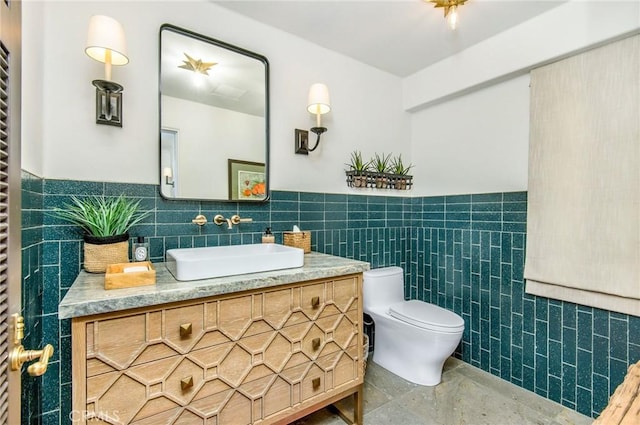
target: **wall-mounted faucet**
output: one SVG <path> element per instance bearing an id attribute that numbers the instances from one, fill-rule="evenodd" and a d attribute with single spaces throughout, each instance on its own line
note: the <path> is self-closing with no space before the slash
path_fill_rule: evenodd
<path id="1" fill-rule="evenodd" d="M 228 225 L 228 229 L 232 229 L 234 224 L 237 225 L 241 223 L 249 223 L 253 221 L 252 218 L 242 218 L 238 215 L 234 215 L 230 218 L 225 218 L 223 215 L 219 214 L 214 217 L 213 222 L 219 226 L 225 223 Z"/>
<path id="2" fill-rule="evenodd" d="M 213 221 L 216 225 L 220 226 L 226 222 L 228 225 L 228 229 L 232 229 L 232 227 L 233 223 L 232 223 L 231 219 L 227 218 L 220 214 L 219 214 L 214 217 Z"/>

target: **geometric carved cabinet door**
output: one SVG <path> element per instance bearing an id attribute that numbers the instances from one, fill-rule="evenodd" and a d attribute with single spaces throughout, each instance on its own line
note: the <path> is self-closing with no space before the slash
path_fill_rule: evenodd
<path id="1" fill-rule="evenodd" d="M 361 274 L 281 286 L 145 309 L 137 311 L 74 319 L 72 326 L 74 350 L 74 382 L 86 382 L 85 389 L 74 384 L 74 409 L 86 411 L 87 424 L 207 424 L 230 425 L 270 423 L 300 416 L 349 394 L 359 395 L 362 382 L 362 318 Z"/>

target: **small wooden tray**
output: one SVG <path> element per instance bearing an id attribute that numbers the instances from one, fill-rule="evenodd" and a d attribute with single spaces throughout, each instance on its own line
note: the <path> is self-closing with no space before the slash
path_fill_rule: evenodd
<path id="1" fill-rule="evenodd" d="M 142 286 L 155 284 L 156 280 L 156 272 L 151 262 L 146 261 L 142 262 L 118 263 L 107 266 L 105 277 L 105 282 L 104 286 L 106 290 Z M 125 272 L 125 269 L 140 268 L 140 271 L 133 271 Z"/>

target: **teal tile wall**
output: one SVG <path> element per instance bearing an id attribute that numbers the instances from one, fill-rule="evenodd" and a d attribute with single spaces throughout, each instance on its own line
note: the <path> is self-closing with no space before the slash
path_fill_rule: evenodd
<path id="1" fill-rule="evenodd" d="M 38 419 L 44 424 L 66 424 L 71 410 L 70 322 L 57 319 L 57 306 L 81 268 L 81 235 L 77 229 L 49 215 L 45 212 L 68 201 L 71 195 L 124 194 L 141 198 L 144 207 L 155 210 L 154 214 L 131 232 L 132 236 L 146 236 L 150 239 L 152 261 L 162 261 L 164 251 L 169 248 L 258 243 L 265 226 L 273 227 L 277 242 L 282 242 L 282 232 L 295 224 L 312 232 L 312 250 L 371 262 L 373 268 L 398 264 L 406 270 L 406 297 L 422 299 L 454 310 L 465 319 L 465 334 L 456 355 L 468 362 L 516 384 L 589 415 L 597 415 L 606 404 L 609 396 L 622 380 L 628 364 L 640 359 L 640 318 L 524 294 L 523 268 L 526 237 L 526 192 L 418 198 L 274 191 L 270 202 L 265 204 L 233 204 L 211 202 L 167 201 L 157 196 L 157 186 L 35 179 L 35 189 L 23 190 L 23 231 L 34 232 L 41 242 L 25 246 L 34 252 L 22 258 L 34 258 L 26 269 L 41 277 L 43 298 L 41 327 L 44 339 L 54 343 L 56 352 L 52 368 L 42 380 L 41 415 Z M 211 219 L 217 213 L 251 217 L 255 221 L 230 230 L 210 224 L 200 228 L 190 223 L 199 212 Z"/>
<path id="2" fill-rule="evenodd" d="M 609 396 L 622 381 L 628 365 L 640 361 L 640 318 L 525 294 L 523 273 L 525 254 L 527 197 L 526 192 L 421 198 L 414 201 L 415 217 L 411 231 L 412 254 L 411 265 L 415 279 L 410 282 L 410 297 L 434 303 L 454 311 L 463 317 L 466 326 L 462 342 L 456 354 L 465 361 L 504 379 L 587 415 L 596 417 L 607 404 Z"/>
<path id="3" fill-rule="evenodd" d="M 259 243 L 265 227 L 271 227 L 278 243 L 282 243 L 282 232 L 296 224 L 312 233 L 312 250 L 370 262 L 373 268 L 394 265 L 408 268 L 410 244 L 406 212 L 412 210 L 409 198 L 273 191 L 270 203 L 248 204 L 187 201 L 167 201 L 158 196 L 158 186 L 74 181 L 45 180 L 43 184 L 43 224 L 42 263 L 44 282 L 43 316 L 45 327 L 45 338 L 53 342 L 59 357 L 54 358 L 53 367 L 42 380 L 42 424 L 67 424 L 71 410 L 70 325 L 68 320 L 59 321 L 57 317 L 58 304 L 80 271 L 82 258 L 80 229 L 54 217 L 46 212 L 67 202 L 72 195 L 125 195 L 140 198 L 143 208 L 156 210 L 146 221 L 131 230 L 131 237 L 144 236 L 149 238 L 152 262 L 160 262 L 166 249 L 236 244 Z M 203 214 L 210 220 L 218 213 L 228 216 L 235 214 L 252 218 L 254 222 L 235 226 L 232 230 L 209 223 L 203 227 L 192 224 L 191 220 L 198 214 Z"/>
<path id="4" fill-rule="evenodd" d="M 22 268 L 21 272 L 22 296 L 22 314 L 25 320 L 25 337 L 22 344 L 28 348 L 37 348 L 43 346 L 42 311 L 42 293 L 43 283 L 41 270 L 42 246 L 42 211 L 43 193 L 42 180 L 26 172 L 21 173 L 21 245 Z M 23 367 L 22 382 L 22 397 L 21 412 L 23 424 L 38 424 L 40 420 L 40 392 L 41 380 L 28 375 Z"/>

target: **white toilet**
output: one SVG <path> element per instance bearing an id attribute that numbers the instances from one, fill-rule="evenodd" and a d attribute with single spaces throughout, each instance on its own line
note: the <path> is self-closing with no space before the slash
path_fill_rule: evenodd
<path id="1" fill-rule="evenodd" d="M 374 319 L 375 327 L 373 362 L 409 381 L 421 385 L 434 386 L 440 383 L 444 363 L 460 343 L 464 329 L 464 320 L 456 314 L 438 306 L 417 300 L 404 301 L 403 269 L 399 267 L 387 267 L 364 272 L 363 290 L 364 294 L 364 311 Z"/>

